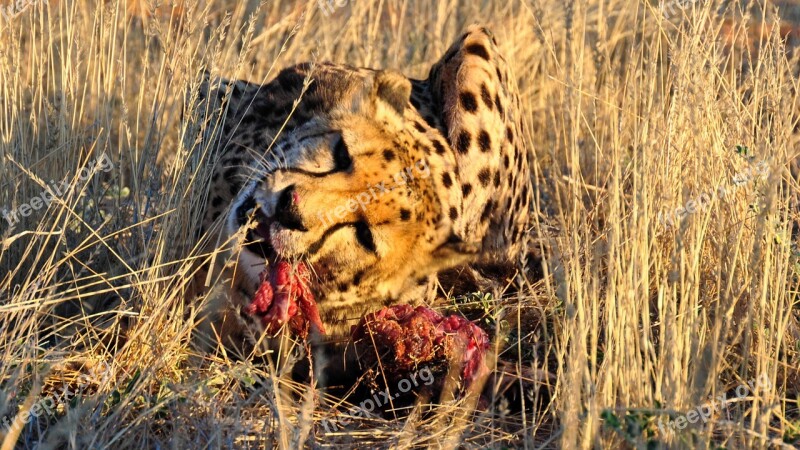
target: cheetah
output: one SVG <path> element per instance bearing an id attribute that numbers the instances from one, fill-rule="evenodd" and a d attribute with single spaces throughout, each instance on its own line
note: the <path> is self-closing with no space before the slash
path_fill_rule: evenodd
<path id="1" fill-rule="evenodd" d="M 233 341 L 245 340 L 244 331 L 286 324 L 299 307 L 284 304 L 281 312 L 259 310 L 262 320 L 255 319 L 251 302 L 265 283 L 264 274 L 286 262 L 302 261 L 306 280 L 316 304 L 308 328 L 318 342 L 345 342 L 361 318 L 382 308 L 408 304 L 430 304 L 435 298 L 436 275 L 442 271 L 475 262 L 510 261 L 521 251 L 529 222 L 532 191 L 529 156 L 523 137 L 519 103 L 511 74 L 490 30 L 473 24 L 430 69 L 427 80 L 410 79 L 392 70 L 379 70 L 328 63 L 303 63 L 284 69 L 268 84 L 221 80 L 206 83 L 200 94 L 207 109 L 223 111 L 223 124 L 213 136 L 217 158 L 201 232 L 214 233 L 231 249 L 230 263 L 214 270 L 227 278 L 217 284 L 222 294 L 211 296 L 206 309 L 214 335 Z"/>

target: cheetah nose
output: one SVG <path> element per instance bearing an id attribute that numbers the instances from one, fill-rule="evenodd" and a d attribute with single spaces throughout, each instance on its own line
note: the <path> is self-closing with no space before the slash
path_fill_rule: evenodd
<path id="1" fill-rule="evenodd" d="M 309 231 L 303 224 L 301 215 L 298 206 L 299 202 L 299 195 L 296 191 L 295 186 L 292 185 L 285 188 L 279 195 L 275 211 L 274 219 L 286 229 L 301 231 Z"/>

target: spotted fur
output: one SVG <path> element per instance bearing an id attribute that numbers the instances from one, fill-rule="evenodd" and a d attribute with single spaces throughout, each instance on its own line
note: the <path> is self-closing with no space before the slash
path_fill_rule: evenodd
<path id="1" fill-rule="evenodd" d="M 219 233 L 221 242 L 232 241 L 235 265 L 217 270 L 230 278 L 210 305 L 212 326 L 239 330 L 242 320 L 238 310 L 251 299 L 267 260 L 277 257 L 305 261 L 315 274 L 314 287 L 321 316 L 331 339 L 343 338 L 357 319 L 381 306 L 430 300 L 437 272 L 475 261 L 508 260 L 519 252 L 528 223 L 531 191 L 527 152 L 521 132 L 518 100 L 512 88 L 513 80 L 489 30 L 472 25 L 431 69 L 427 80 L 413 80 L 395 72 L 329 64 L 300 64 L 284 70 L 265 86 L 239 81 L 208 82 L 204 90 L 205 106 L 224 112 L 221 132 L 205 136 L 214 140 L 217 157 L 202 231 Z M 268 224 L 271 245 L 254 244 L 253 230 L 259 223 Z"/>

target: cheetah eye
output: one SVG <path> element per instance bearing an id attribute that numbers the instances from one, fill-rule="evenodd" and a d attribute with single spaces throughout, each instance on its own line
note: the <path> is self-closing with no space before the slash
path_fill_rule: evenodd
<path id="1" fill-rule="evenodd" d="M 376 252 L 376 247 L 373 236 L 368 224 L 364 219 L 354 224 L 355 230 L 355 235 L 358 242 L 367 250 L 374 253 Z"/>
<path id="2" fill-rule="evenodd" d="M 333 151 L 333 155 L 335 167 L 335 171 L 347 171 L 351 168 L 352 164 L 352 159 L 346 144 L 343 138 L 340 138 L 334 147 Z"/>

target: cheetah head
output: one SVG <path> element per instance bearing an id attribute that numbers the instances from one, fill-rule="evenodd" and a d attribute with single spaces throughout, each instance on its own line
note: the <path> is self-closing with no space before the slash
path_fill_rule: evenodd
<path id="1" fill-rule="evenodd" d="M 479 246 L 457 238 L 453 226 L 453 205 L 460 205 L 459 190 L 446 188 L 456 176 L 455 162 L 441 133 L 427 124 L 410 102 L 412 86 L 408 79 L 394 72 L 378 71 L 342 82 L 321 83 L 304 101 L 322 101 L 326 98 L 337 97 L 336 105 L 293 129 L 282 133 L 265 156 L 255 163 L 252 178 L 235 199 L 225 221 L 227 234 L 241 236 L 236 272 L 246 293 L 257 289 L 261 274 L 279 261 L 301 261 L 310 269 L 314 292 L 322 319 L 328 329 L 381 306 L 418 299 L 428 276 L 442 269 L 466 262 L 477 253 Z"/>

